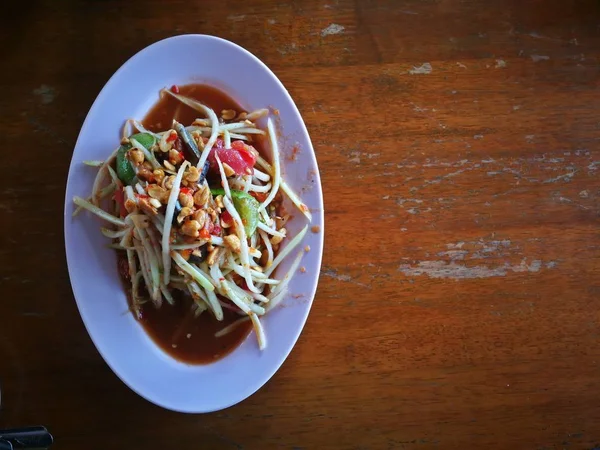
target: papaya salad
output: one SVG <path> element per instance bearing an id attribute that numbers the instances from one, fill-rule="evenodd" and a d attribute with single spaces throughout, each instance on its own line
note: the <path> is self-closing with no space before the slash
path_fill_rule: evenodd
<path id="1" fill-rule="evenodd" d="M 152 131 L 132 118 L 125 125 L 120 146 L 104 161 L 85 161 L 85 164 L 99 168 L 89 198 L 74 197 L 75 215 L 82 210 L 90 211 L 109 224 L 101 228 L 101 234 L 112 240 L 109 245 L 121 254 L 130 302 L 130 308 L 137 318 L 141 317 L 142 306 L 151 304 L 158 312 L 176 303 L 183 294 L 190 300 L 190 314 L 195 318 L 207 314 L 217 321 L 223 321 L 224 312 L 237 314 L 236 319 L 214 333 L 217 338 L 228 333 L 243 322 L 251 322 L 261 350 L 267 346 L 267 339 L 260 318 L 277 305 L 285 296 L 289 281 L 298 268 L 304 251 L 298 247 L 308 229 L 308 224 L 293 236 L 285 227 L 290 215 L 280 205 L 286 197 L 311 223 L 311 212 L 282 177 L 281 156 L 274 124 L 269 110 L 261 109 L 250 112 L 227 110 L 217 112 L 194 98 L 183 95 L 175 88 L 161 90 L 161 96 L 171 96 L 179 103 L 193 109 L 197 118 L 190 123 L 181 123 L 171 118 L 170 128 Z M 253 145 L 261 139 L 271 149 L 272 157 L 261 155 Z M 293 259 L 286 274 L 276 270 L 290 254 Z M 264 130 L 257 123 L 267 123 Z"/>

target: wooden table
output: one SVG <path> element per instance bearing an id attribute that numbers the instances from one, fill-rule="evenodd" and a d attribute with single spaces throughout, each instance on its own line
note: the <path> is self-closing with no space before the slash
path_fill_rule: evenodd
<path id="1" fill-rule="evenodd" d="M 600 5 L 597 1 L 341 0 L 210 2 L 169 1 L 85 2 L 47 0 L 5 7 L 1 20 L 2 64 L 0 106 L 3 155 L 0 203 L 0 383 L 2 387 L 1 427 L 43 423 L 55 434 L 58 449 L 269 449 L 399 449 L 454 448 L 592 449 L 600 443 L 600 280 L 600 240 L 597 229 L 600 204 L 600 71 Z M 100 88 L 127 58 L 154 41 L 181 33 L 211 33 L 243 45 L 271 67 L 293 95 L 311 133 L 320 166 L 326 205 L 326 245 L 320 284 L 311 315 L 296 348 L 276 376 L 256 394 L 234 408 L 208 415 L 184 415 L 162 410 L 132 393 L 110 370 L 95 349 L 79 318 L 68 280 L 63 247 L 62 224 L 64 185 L 72 150 L 83 119 Z"/>

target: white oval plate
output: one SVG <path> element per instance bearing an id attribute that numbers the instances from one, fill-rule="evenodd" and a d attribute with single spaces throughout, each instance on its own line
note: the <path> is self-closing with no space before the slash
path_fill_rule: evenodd
<path id="1" fill-rule="evenodd" d="M 82 318 L 91 338 L 108 365 L 130 388 L 146 399 L 162 407 L 181 412 L 196 413 L 220 410 L 242 401 L 264 385 L 281 365 L 295 344 L 307 318 L 317 286 L 323 246 L 323 201 L 316 159 L 306 127 L 291 97 L 280 81 L 260 60 L 244 49 L 223 39 L 202 35 L 183 35 L 162 40 L 142 50 L 123 65 L 106 84 L 91 107 L 80 132 L 72 158 L 67 183 L 64 214 L 66 255 L 73 292 Z M 301 245 L 311 247 L 300 264 L 306 268 L 306 273 L 296 273 L 291 281 L 286 299 L 262 319 L 266 330 L 268 346 L 262 353 L 258 348 L 254 332 L 228 356 L 210 365 L 187 365 L 172 358 L 157 347 L 127 310 L 127 299 L 117 272 L 115 252 L 106 247 L 107 239 L 100 234 L 100 221 L 85 212 L 72 219 L 74 196 L 88 197 L 96 170 L 82 165 L 83 160 L 104 160 L 118 145 L 123 124 L 127 118 L 141 118 L 157 100 L 160 88 L 191 83 L 207 83 L 224 90 L 248 110 L 271 106 L 279 110 L 282 152 L 289 153 L 296 142 L 300 149 L 296 161 L 282 157 L 285 178 L 313 212 L 312 226 L 320 227 L 319 233 L 308 232 Z M 301 213 L 296 212 L 288 227 L 293 234 L 308 222 Z M 285 271 L 294 257 L 294 251 L 280 270 Z"/>

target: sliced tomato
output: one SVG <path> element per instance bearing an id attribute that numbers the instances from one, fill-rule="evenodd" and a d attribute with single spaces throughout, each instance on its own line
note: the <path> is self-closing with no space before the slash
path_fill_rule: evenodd
<path id="1" fill-rule="evenodd" d="M 232 150 L 237 150 L 244 161 L 249 167 L 253 168 L 256 162 L 256 158 L 255 154 L 256 150 L 251 146 L 240 140 L 236 140 L 231 143 Z"/>
<path id="2" fill-rule="evenodd" d="M 229 165 L 237 175 L 252 174 L 256 159 L 253 147 L 239 140 L 232 142 L 230 149 L 225 149 L 223 140 L 218 138 L 208 158 L 210 164 L 211 170 L 218 172 L 218 167 L 215 155 L 218 155 L 221 162 Z"/>

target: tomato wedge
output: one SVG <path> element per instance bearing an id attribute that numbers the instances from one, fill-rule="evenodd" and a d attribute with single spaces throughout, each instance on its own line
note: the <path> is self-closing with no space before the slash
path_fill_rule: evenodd
<path id="1" fill-rule="evenodd" d="M 230 149 L 225 149 L 223 140 L 218 138 L 208 158 L 210 165 L 212 171 L 218 172 L 218 167 L 215 155 L 218 155 L 222 163 L 225 163 L 230 166 L 237 175 L 249 174 L 253 174 L 253 168 L 256 162 L 255 151 L 253 147 L 240 140 L 232 141 Z"/>

